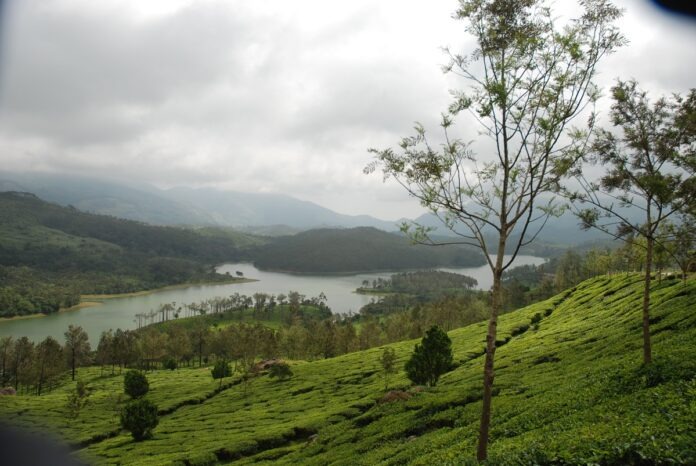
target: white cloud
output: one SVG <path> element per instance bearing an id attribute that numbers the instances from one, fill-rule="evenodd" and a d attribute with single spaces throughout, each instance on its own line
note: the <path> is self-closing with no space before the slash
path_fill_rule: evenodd
<path id="1" fill-rule="evenodd" d="M 386 218 L 417 215 L 422 209 L 393 183 L 383 184 L 380 175 L 364 176 L 361 170 L 370 159 L 366 148 L 391 146 L 410 132 L 415 119 L 435 130 L 439 114 L 449 103 L 448 88 L 458 85 L 455 78 L 443 75 L 438 67 L 446 61 L 440 46 L 466 47 L 462 25 L 449 18 L 458 2 L 358 1 L 339 4 L 317 0 L 246 2 L 238 1 L 128 0 L 25 0 L 13 3 L 5 18 L 0 84 L 0 156 L 4 168 L 104 174 L 166 186 L 215 186 L 246 191 L 283 192 L 347 213 L 368 213 Z M 694 81 L 690 64 L 696 61 L 693 26 L 655 16 L 654 11 L 623 0 L 628 12 L 622 26 L 633 44 L 608 59 L 601 69 L 601 83 L 610 85 L 615 76 L 637 78 L 654 92 L 684 91 Z M 462 138 L 470 140 L 477 134 L 461 123 Z"/>

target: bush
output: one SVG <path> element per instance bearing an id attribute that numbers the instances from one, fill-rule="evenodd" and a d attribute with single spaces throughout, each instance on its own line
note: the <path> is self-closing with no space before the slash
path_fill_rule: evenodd
<path id="1" fill-rule="evenodd" d="M 172 358 L 166 358 L 163 363 L 163 367 L 166 369 L 173 370 L 177 369 L 178 366 L 176 360 Z"/>
<path id="2" fill-rule="evenodd" d="M 92 391 L 84 381 L 77 381 L 75 389 L 68 393 L 66 406 L 68 411 L 69 418 L 76 419 L 79 415 L 81 410 L 85 407 L 88 402 L 89 397 Z"/>
<path id="3" fill-rule="evenodd" d="M 142 372 L 135 370 L 130 370 L 124 374 L 124 392 L 132 398 L 135 399 L 143 397 L 149 390 L 149 383 L 146 377 Z"/>
<path id="4" fill-rule="evenodd" d="M 414 352 L 409 360 L 406 364 L 405 369 L 410 380 L 415 384 L 432 386 L 436 385 L 441 375 L 452 369 L 453 365 L 453 359 L 451 347 L 451 340 L 439 327 L 433 326 L 426 333 L 420 344 L 416 344 Z"/>
<path id="5" fill-rule="evenodd" d="M 217 361 L 211 371 L 213 379 L 220 379 L 220 388 L 222 383 L 222 378 L 229 377 L 232 373 L 229 363 L 226 360 L 222 359 Z"/>
<path id="6" fill-rule="evenodd" d="M 132 402 L 126 405 L 121 412 L 121 427 L 131 432 L 134 440 L 139 441 L 152 437 L 152 430 L 158 425 L 157 410 L 157 406 L 148 400 L 141 399 Z"/>
<path id="7" fill-rule="evenodd" d="M 276 364 L 271 365 L 269 369 L 269 377 L 273 378 L 277 377 L 279 380 L 283 380 L 288 379 L 294 375 L 289 365 L 286 363 L 281 362 Z"/>

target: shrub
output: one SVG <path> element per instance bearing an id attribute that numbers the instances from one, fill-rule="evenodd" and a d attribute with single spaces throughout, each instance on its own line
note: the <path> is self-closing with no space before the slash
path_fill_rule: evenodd
<path id="1" fill-rule="evenodd" d="M 83 381 L 77 381 L 75 389 L 68 393 L 66 406 L 68 411 L 68 417 L 74 419 L 78 417 L 82 408 L 84 408 L 88 402 L 91 391 L 87 384 Z"/>
<path id="2" fill-rule="evenodd" d="M 383 369 L 385 382 L 385 390 L 388 390 L 389 384 L 389 379 L 390 375 L 396 373 L 396 354 L 393 348 L 387 346 L 384 350 L 380 360 Z"/>
<path id="3" fill-rule="evenodd" d="M 124 374 L 124 392 L 132 398 L 135 399 L 143 397 L 149 390 L 149 383 L 146 377 L 142 372 L 135 370 L 130 370 Z"/>
<path id="4" fill-rule="evenodd" d="M 177 369 L 178 366 L 176 360 L 172 358 L 167 358 L 163 363 L 163 367 L 166 369 L 173 370 Z"/>
<path id="5" fill-rule="evenodd" d="M 220 388 L 222 383 L 222 378 L 229 377 L 232 373 L 229 363 L 223 359 L 219 359 L 215 364 L 211 371 L 213 379 L 220 379 Z"/>
<path id="6" fill-rule="evenodd" d="M 280 380 L 285 380 L 290 378 L 294 375 L 290 367 L 287 363 L 282 362 L 275 364 L 271 365 L 269 369 L 269 377 L 273 378 L 277 377 Z"/>
<path id="7" fill-rule="evenodd" d="M 441 375 L 452 369 L 453 363 L 453 359 L 451 347 L 451 341 L 447 334 L 438 327 L 433 325 L 426 333 L 420 344 L 416 344 L 414 352 L 405 365 L 407 375 L 412 382 L 418 385 L 427 385 L 432 386 L 436 385 Z"/>
<path id="8" fill-rule="evenodd" d="M 157 406 L 148 400 L 142 399 L 131 402 L 125 406 L 121 412 L 121 417 L 120 419 L 122 428 L 130 431 L 134 440 L 139 441 L 152 437 L 152 430 L 158 425 L 157 410 Z"/>

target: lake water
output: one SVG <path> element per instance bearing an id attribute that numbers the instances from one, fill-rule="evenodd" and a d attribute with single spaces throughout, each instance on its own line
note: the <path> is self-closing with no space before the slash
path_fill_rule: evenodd
<path id="1" fill-rule="evenodd" d="M 261 271 L 250 264 L 224 264 L 217 269 L 222 273 L 229 272 L 233 275 L 239 270 L 247 278 L 259 280 L 254 282 L 231 284 L 194 286 L 178 289 L 166 290 L 140 296 L 119 298 L 107 300 L 101 305 L 29 319 L 11 320 L 0 320 L 0 336 L 28 337 L 36 342 L 50 335 L 62 343 L 64 333 L 70 324 L 82 326 L 89 333 L 91 344 L 95 346 L 102 331 L 115 328 L 130 329 L 136 328 L 135 314 L 158 308 L 160 304 L 175 302 L 180 305 L 238 293 L 248 295 L 258 292 L 277 294 L 296 291 L 308 297 L 318 296 L 322 291 L 327 297 L 327 303 L 334 313 L 358 312 L 361 307 L 369 302 L 372 296 L 358 294 L 353 291 L 365 280 L 371 281 L 379 277 L 388 278 L 391 272 L 344 275 L 297 275 L 285 273 Z M 492 284 L 492 277 L 488 265 L 471 268 L 445 268 L 439 269 L 471 276 L 477 280 L 481 289 L 489 289 Z M 518 256 L 515 265 L 540 264 L 544 262 L 543 258 L 531 256 Z"/>

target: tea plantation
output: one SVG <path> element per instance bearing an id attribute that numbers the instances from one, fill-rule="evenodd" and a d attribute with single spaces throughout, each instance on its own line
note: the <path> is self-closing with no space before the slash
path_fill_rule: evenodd
<path id="1" fill-rule="evenodd" d="M 76 456 L 95 464 L 212 464 L 228 462 L 282 464 L 473 464 L 479 417 L 485 323 L 450 331 L 457 368 L 443 376 L 436 388 L 412 389 L 402 370 L 391 378 L 391 387 L 409 391 L 410 399 L 379 403 L 385 391 L 379 363 L 380 348 L 312 362 L 292 361 L 293 378 L 282 382 L 260 374 L 247 385 L 232 377 L 224 380 L 221 390 L 207 368 L 182 368 L 175 371 L 160 370 L 148 374 L 151 390 L 147 397 L 159 406 L 160 420 L 151 440 L 136 442 L 118 427 L 118 410 L 122 404 L 122 376 L 101 375 L 98 368 L 81 369 L 78 374 L 94 391 L 77 419 L 66 419 L 65 398 L 75 384 L 66 380 L 61 387 L 43 396 L 7 396 L 0 398 L 0 419 L 36 430 L 48 425 L 74 447 Z M 653 286 L 651 314 L 655 364 L 642 368 L 641 303 L 641 276 L 624 274 L 594 278 L 550 299 L 502 316 L 500 322 L 489 464 L 696 464 L 696 281 L 663 280 Z M 391 345 L 396 352 L 400 369 L 413 349 L 415 340 Z"/>

